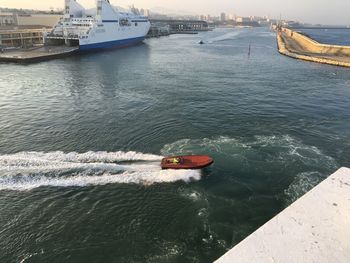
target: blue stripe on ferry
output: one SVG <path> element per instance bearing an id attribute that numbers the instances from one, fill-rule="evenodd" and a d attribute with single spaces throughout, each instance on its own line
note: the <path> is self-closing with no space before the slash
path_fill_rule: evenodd
<path id="1" fill-rule="evenodd" d="M 102 20 L 103 23 L 117 23 L 120 21 L 116 20 Z"/>
<path id="2" fill-rule="evenodd" d="M 104 42 L 93 44 L 81 45 L 80 48 L 81 51 L 87 51 L 101 49 L 106 49 L 113 48 L 124 47 L 134 45 L 144 40 L 144 37 L 139 37 L 137 38 L 133 38 L 121 40 L 112 41 Z"/>

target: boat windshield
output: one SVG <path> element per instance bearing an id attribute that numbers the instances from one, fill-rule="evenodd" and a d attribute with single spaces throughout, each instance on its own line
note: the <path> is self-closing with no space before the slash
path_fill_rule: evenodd
<path id="1" fill-rule="evenodd" d="M 171 164 L 175 164 L 176 165 L 181 164 L 182 161 L 181 158 L 177 157 L 173 157 L 175 158 L 171 158 L 167 160 L 167 163 Z"/>

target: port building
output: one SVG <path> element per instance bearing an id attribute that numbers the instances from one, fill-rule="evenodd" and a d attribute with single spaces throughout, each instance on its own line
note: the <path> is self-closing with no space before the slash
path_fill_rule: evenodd
<path id="1" fill-rule="evenodd" d="M 24 14 L 4 13 L 0 13 L 0 48 L 17 47 L 22 47 L 26 48 L 38 45 L 43 44 L 43 38 L 45 33 L 50 31 L 54 25 L 58 22 L 62 15 L 54 14 Z"/>

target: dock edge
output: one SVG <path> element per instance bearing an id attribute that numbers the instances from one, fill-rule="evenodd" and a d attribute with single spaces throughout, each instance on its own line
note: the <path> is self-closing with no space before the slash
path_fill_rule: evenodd
<path id="1" fill-rule="evenodd" d="M 344 263 L 348 263 L 350 258 L 350 168 L 341 168 L 329 177 L 284 210 L 237 245 L 214 263 L 227 263 L 231 262 L 240 263 L 255 263 L 279 262 L 283 263 L 296 262 L 310 262 L 327 263 L 331 262 Z"/>

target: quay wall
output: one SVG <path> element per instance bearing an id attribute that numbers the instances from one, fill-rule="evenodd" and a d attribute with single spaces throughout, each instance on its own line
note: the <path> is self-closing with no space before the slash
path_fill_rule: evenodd
<path id="1" fill-rule="evenodd" d="M 327 44 L 323 44 L 316 41 L 302 34 L 287 28 L 282 28 L 282 31 L 289 37 L 293 38 L 299 45 L 305 49 L 305 51 L 316 53 L 325 54 L 337 55 L 350 56 L 350 46 L 331 45 Z"/>

